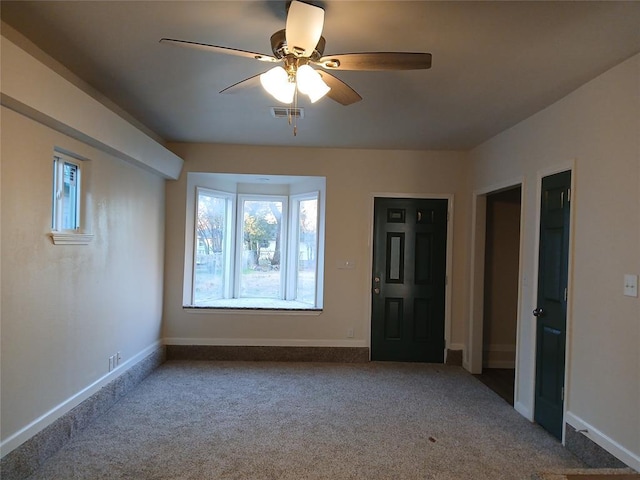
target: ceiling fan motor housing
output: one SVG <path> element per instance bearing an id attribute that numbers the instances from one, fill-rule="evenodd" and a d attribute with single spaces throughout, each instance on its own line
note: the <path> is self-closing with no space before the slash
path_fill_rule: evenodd
<path id="1" fill-rule="evenodd" d="M 282 59 L 289 55 L 298 56 L 296 53 L 289 50 L 286 40 L 286 30 L 282 29 L 274 33 L 271 37 L 271 48 L 275 58 Z M 312 54 L 308 57 L 299 57 L 300 58 L 307 58 L 312 61 L 318 61 L 323 55 L 326 43 L 325 38 L 321 36 Z"/>

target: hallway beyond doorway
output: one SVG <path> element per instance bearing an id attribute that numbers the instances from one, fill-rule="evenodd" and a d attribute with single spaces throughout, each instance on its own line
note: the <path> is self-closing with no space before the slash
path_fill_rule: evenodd
<path id="1" fill-rule="evenodd" d="M 514 406 L 514 391 L 515 369 L 507 368 L 484 368 L 482 373 L 473 376 L 492 390 L 511 405 Z"/>

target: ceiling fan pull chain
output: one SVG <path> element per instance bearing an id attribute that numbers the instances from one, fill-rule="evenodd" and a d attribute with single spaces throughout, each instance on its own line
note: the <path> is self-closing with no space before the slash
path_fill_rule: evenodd
<path id="1" fill-rule="evenodd" d="M 297 136 L 297 116 L 292 113 L 297 111 L 298 89 L 296 84 L 296 86 L 294 94 L 294 107 L 292 110 L 290 107 L 289 111 L 290 125 L 291 123 L 291 118 L 293 115 L 293 133 L 294 137 Z"/>

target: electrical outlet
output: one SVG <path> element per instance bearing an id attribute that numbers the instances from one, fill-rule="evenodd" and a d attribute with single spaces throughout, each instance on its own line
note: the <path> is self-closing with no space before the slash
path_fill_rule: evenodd
<path id="1" fill-rule="evenodd" d="M 114 358 L 115 357 L 111 356 L 109 358 L 109 372 L 113 370 L 114 366 Z"/>
<path id="2" fill-rule="evenodd" d="M 120 365 L 122 358 L 121 352 L 118 351 L 116 355 L 116 365 Z"/>
<path id="3" fill-rule="evenodd" d="M 354 330 L 353 328 L 349 328 L 347 332 L 347 338 L 353 338 L 354 336 Z"/>

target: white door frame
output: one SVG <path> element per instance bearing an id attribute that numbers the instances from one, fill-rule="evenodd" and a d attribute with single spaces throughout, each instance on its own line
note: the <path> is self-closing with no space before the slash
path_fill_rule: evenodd
<path id="1" fill-rule="evenodd" d="M 518 177 L 474 191 L 472 201 L 470 279 L 469 330 L 467 362 L 463 366 L 474 375 L 482 373 L 484 306 L 484 288 L 486 217 L 486 200 L 488 195 L 513 188 L 521 187 L 521 202 L 519 259 L 516 330 L 516 373 L 515 382 L 517 386 L 518 378 L 519 337 L 521 316 L 522 278 L 523 261 L 524 221 L 523 207 L 525 195 L 525 182 L 524 177 Z"/>

